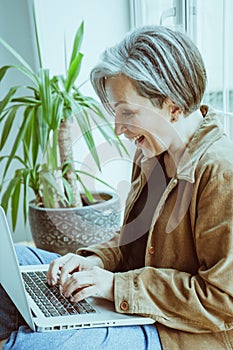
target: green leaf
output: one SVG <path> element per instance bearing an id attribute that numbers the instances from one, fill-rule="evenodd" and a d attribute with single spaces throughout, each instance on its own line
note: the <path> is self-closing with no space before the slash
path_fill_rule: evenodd
<path id="1" fill-rule="evenodd" d="M 63 177 L 62 180 L 62 182 L 64 186 L 65 191 L 68 201 L 68 202 L 70 206 L 73 202 L 73 196 L 71 187 L 67 180 Z"/>
<path id="2" fill-rule="evenodd" d="M 82 174 L 92 178 L 97 181 L 106 186 L 114 191 L 115 191 L 115 188 L 113 187 L 103 180 L 95 176 L 90 173 L 84 171 L 78 170 L 76 170 L 76 174 Z M 79 180 L 80 182 L 80 178 L 79 176 Z"/>
<path id="3" fill-rule="evenodd" d="M 49 70 L 47 69 L 41 69 L 39 72 L 39 92 L 41 100 L 42 110 L 43 120 L 45 120 L 49 126 L 51 126 L 52 112 L 52 98 L 50 82 L 49 74 Z"/>
<path id="4" fill-rule="evenodd" d="M 58 168 L 58 130 L 55 130 L 51 135 L 51 139 L 49 143 L 48 144 L 46 151 L 46 160 L 48 165 L 52 172 L 56 171 Z"/>
<path id="5" fill-rule="evenodd" d="M 62 96 L 62 91 L 65 91 L 65 78 L 63 76 L 59 75 L 52 77 L 52 79 L 50 81 L 53 94 L 55 92 L 57 92 L 57 94 L 61 94 Z"/>
<path id="6" fill-rule="evenodd" d="M 52 123 L 51 128 L 54 130 L 58 129 L 60 124 L 63 117 L 63 113 L 64 101 L 60 95 L 54 97 L 52 104 Z"/>
<path id="7" fill-rule="evenodd" d="M 78 174 L 76 174 L 77 178 L 77 179 L 80 183 L 82 187 L 89 202 L 92 203 L 94 202 L 94 199 L 91 193 L 87 188 L 83 182 Z"/>
<path id="8" fill-rule="evenodd" d="M 26 111 L 24 114 L 24 117 L 19 130 L 18 134 L 17 134 L 11 150 L 7 163 L 4 170 L 3 178 L 5 178 L 5 176 L 11 163 L 14 158 L 21 143 L 24 137 L 27 130 L 28 126 L 30 122 L 30 118 L 28 118 L 28 114 Z"/>
<path id="9" fill-rule="evenodd" d="M 2 123 L 2 122 L 8 114 L 9 113 L 9 109 L 7 109 L 5 113 L 0 117 L 0 123 Z"/>
<path id="10" fill-rule="evenodd" d="M 15 188 L 20 181 L 21 181 L 21 177 L 14 177 L 9 183 L 2 197 L 1 201 L 1 205 L 6 213 L 7 213 L 8 209 L 8 206 L 13 193 Z"/>
<path id="11" fill-rule="evenodd" d="M 48 184 L 49 184 L 51 188 L 57 192 L 60 197 L 65 199 L 65 197 L 58 184 L 55 177 L 51 173 L 47 172 L 41 172 L 40 179 L 44 181 Z"/>
<path id="12" fill-rule="evenodd" d="M 35 167 L 36 163 L 39 153 L 39 145 L 40 147 L 39 140 L 39 135 L 37 126 L 37 122 L 36 117 L 37 119 L 36 108 L 34 107 L 29 107 L 28 110 L 29 115 L 31 120 L 29 125 L 25 134 L 25 140 L 27 144 L 29 149 L 31 145 L 31 157 L 30 159 L 32 163 L 32 167 Z"/>
<path id="13" fill-rule="evenodd" d="M 52 193 L 50 185 L 45 181 L 42 178 L 41 180 L 43 191 L 43 201 L 44 207 L 49 208 L 55 207 L 55 203 L 53 194 Z"/>
<path id="14" fill-rule="evenodd" d="M 89 150 L 99 170 L 101 169 L 100 162 L 95 143 L 92 133 L 92 129 L 90 123 L 88 114 L 86 110 L 84 109 L 82 109 L 78 114 L 78 115 L 75 114 L 76 119 L 82 133 L 82 135 Z"/>
<path id="15" fill-rule="evenodd" d="M 28 216 L 29 204 L 29 196 L 30 178 L 30 171 L 27 170 L 23 172 L 24 186 L 23 206 L 24 219 L 24 223 L 26 224 Z"/>
<path id="16" fill-rule="evenodd" d="M 16 176 L 16 179 L 18 179 L 18 181 L 16 181 L 13 192 L 12 191 L 11 202 L 11 208 L 12 226 L 14 232 L 15 230 L 15 229 L 17 221 L 19 205 L 20 194 L 21 188 L 21 176 L 19 173 L 19 176 Z M 16 173 L 17 175 L 17 170 Z"/>
<path id="17" fill-rule="evenodd" d="M 19 161 L 24 167 L 27 167 L 27 165 L 25 161 L 20 157 L 16 155 L 15 154 L 14 159 Z M 0 162 L 5 159 L 7 159 L 10 157 L 6 155 L 7 156 L 4 156 L 0 157 Z"/>
<path id="18" fill-rule="evenodd" d="M 11 66 L 7 65 L 8 66 L 4 66 L 0 68 L 0 82 L 2 80 L 6 73 L 9 68 L 11 68 Z"/>
<path id="19" fill-rule="evenodd" d="M 33 71 L 29 65 L 19 53 L 11 46 L 4 40 L 0 37 L 0 43 L 15 57 L 29 72 L 30 70 L 33 75 L 34 75 Z"/>
<path id="20" fill-rule="evenodd" d="M 77 54 L 80 50 L 83 38 L 84 32 L 84 21 L 82 21 L 78 29 L 77 30 L 73 44 L 73 47 L 70 61 L 69 66 L 70 68 L 72 64 L 77 55 Z"/>
<path id="21" fill-rule="evenodd" d="M 37 87 L 38 84 L 38 78 L 36 74 L 30 69 L 29 69 L 26 67 L 18 65 L 12 65 L 11 68 L 14 68 L 18 70 L 28 77 Z"/>
<path id="22" fill-rule="evenodd" d="M 41 148 L 42 153 L 44 153 L 46 151 L 47 145 L 49 138 L 49 133 L 50 131 L 48 123 L 44 120 L 43 116 L 42 107 L 40 106 L 36 109 L 35 110 L 35 116 L 34 116 L 37 129 L 38 133 L 39 144 Z"/>
<path id="23" fill-rule="evenodd" d="M 0 145 L 0 149 L 1 151 L 5 144 L 8 139 L 8 137 L 12 128 L 13 121 L 14 121 L 17 109 L 17 107 L 14 107 L 10 112 L 4 124 L 1 136 Z"/>
<path id="24" fill-rule="evenodd" d="M 40 68 L 42 68 L 42 58 L 40 46 L 38 32 L 36 16 L 35 9 L 35 4 L 33 1 L 33 9 L 32 7 L 33 15 L 33 19 L 34 27 L 36 38 L 37 51 L 38 55 L 39 63 Z"/>
<path id="25" fill-rule="evenodd" d="M 25 120 L 28 120 L 28 127 L 26 128 L 24 137 L 22 141 L 23 142 L 24 158 L 27 164 L 28 163 L 32 168 L 34 164 L 35 165 L 37 159 L 39 148 L 38 135 L 36 125 L 37 125 L 35 119 L 35 111 L 34 107 L 28 106 L 24 111 L 24 116 Z"/>
<path id="26" fill-rule="evenodd" d="M 34 106 L 39 105 L 42 103 L 38 101 L 39 100 L 32 98 L 34 97 L 29 96 L 27 97 L 20 97 L 14 98 L 13 97 L 12 102 L 21 104 L 23 106 Z"/>
<path id="27" fill-rule="evenodd" d="M 10 88 L 10 89 L 7 94 L 4 99 L 0 101 L 0 115 L 1 115 L 4 109 L 11 100 L 15 93 L 16 93 L 17 89 L 17 87 L 14 87 Z"/>
<path id="28" fill-rule="evenodd" d="M 122 141 L 117 134 L 115 134 L 114 130 L 111 124 L 107 118 L 105 116 L 99 107 L 96 103 L 96 101 L 92 101 L 89 106 L 88 108 L 90 108 L 94 113 L 94 115 L 92 119 L 100 132 L 108 143 L 113 144 L 116 148 L 118 152 L 122 157 L 123 155 L 121 149 L 123 150 L 125 154 L 129 156 L 129 153 L 127 149 Z M 110 134 L 105 133 L 105 129 L 102 125 L 101 126 L 99 121 L 96 121 L 95 116 L 97 116 L 101 118 L 106 124 L 106 128 Z M 91 100 L 93 100 L 92 97 Z"/>
<path id="29" fill-rule="evenodd" d="M 69 69 L 67 75 L 66 86 L 66 90 L 68 93 L 73 86 L 79 74 L 81 67 L 81 63 L 83 56 L 83 54 L 82 53 L 78 53 L 78 54 L 72 62 Z"/>

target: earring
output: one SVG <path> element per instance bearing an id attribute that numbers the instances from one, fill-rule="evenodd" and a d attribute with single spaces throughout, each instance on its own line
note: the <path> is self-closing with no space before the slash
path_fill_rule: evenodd
<path id="1" fill-rule="evenodd" d="M 173 114 L 171 117 L 171 122 L 177 122 L 179 118 L 177 114 Z"/>

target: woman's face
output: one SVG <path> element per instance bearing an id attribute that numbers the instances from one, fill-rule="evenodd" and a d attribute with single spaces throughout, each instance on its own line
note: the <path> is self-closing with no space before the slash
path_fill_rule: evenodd
<path id="1" fill-rule="evenodd" d="M 148 158 L 160 155 L 160 154 L 169 149 L 173 140 L 174 130 L 170 121 L 169 105 L 165 102 L 164 103 L 162 109 L 154 107 L 150 100 L 138 94 L 132 82 L 124 76 L 116 76 L 106 80 L 106 93 L 111 106 L 115 112 L 115 133 L 118 135 L 124 134 L 127 139 L 134 141 L 137 147 L 142 149 L 144 155 Z"/>

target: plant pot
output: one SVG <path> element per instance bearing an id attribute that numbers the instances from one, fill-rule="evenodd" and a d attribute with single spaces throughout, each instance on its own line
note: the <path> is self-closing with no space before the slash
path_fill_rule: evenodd
<path id="1" fill-rule="evenodd" d="M 63 208 L 55 209 L 40 207 L 36 206 L 32 200 L 29 206 L 29 220 L 32 236 L 36 247 L 63 255 L 69 252 L 75 253 L 78 248 L 88 246 L 92 244 L 99 243 L 110 239 L 114 234 L 117 229 L 119 229 L 121 217 L 120 212 L 120 201 L 118 193 L 92 193 L 93 197 L 98 199 L 97 204 L 85 205 L 79 208 Z M 84 203 L 85 201 L 84 196 L 82 196 Z"/>

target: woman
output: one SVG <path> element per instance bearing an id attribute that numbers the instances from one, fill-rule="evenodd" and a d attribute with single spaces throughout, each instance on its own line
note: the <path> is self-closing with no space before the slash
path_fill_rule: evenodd
<path id="1" fill-rule="evenodd" d="M 18 256 L 21 264 L 50 263 L 47 279 L 50 285 L 59 283 L 64 294 L 75 301 L 91 296 L 98 296 L 113 301 L 117 312 L 150 316 L 155 320 L 155 325 L 58 332 L 43 334 L 31 332 L 21 319 L 17 322 L 18 314 L 1 289 L 0 309 L 1 339 L 8 337 L 3 349 L 28 349 L 35 344 L 37 349 L 59 348 L 66 349 L 71 346 L 76 349 L 137 349 L 192 350 L 207 348 L 212 350 L 233 349 L 233 292 L 232 281 L 233 259 L 233 168 L 232 143 L 224 133 L 215 113 L 201 104 L 206 85 L 206 74 L 204 65 L 198 49 L 185 35 L 164 27 L 148 26 L 137 29 L 126 35 L 122 42 L 104 52 L 100 62 L 91 72 L 91 81 L 105 108 L 115 115 L 115 132 L 135 142 L 137 148 L 134 159 L 131 188 L 128 195 L 122 229 L 111 241 L 81 250 L 76 255 L 70 254 L 58 258 L 51 253 L 19 247 Z"/>

